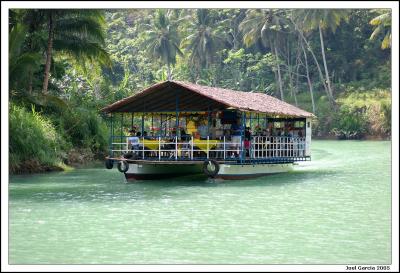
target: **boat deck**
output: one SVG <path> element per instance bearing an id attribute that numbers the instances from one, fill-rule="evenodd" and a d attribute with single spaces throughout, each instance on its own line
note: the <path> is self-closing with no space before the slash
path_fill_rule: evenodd
<path id="1" fill-rule="evenodd" d="M 219 163 L 226 164 L 276 164 L 293 163 L 297 161 L 311 161 L 310 155 L 305 157 L 281 157 L 259 158 L 247 158 L 242 160 L 237 158 L 227 159 L 223 160 L 213 159 Z M 146 164 L 169 165 L 190 165 L 203 164 L 207 158 L 191 159 L 184 158 L 175 160 L 176 159 L 166 160 L 158 160 L 158 158 L 140 159 L 129 159 L 122 157 L 108 157 L 105 159 L 109 159 L 115 161 L 125 161 L 129 163 L 136 164 Z"/>

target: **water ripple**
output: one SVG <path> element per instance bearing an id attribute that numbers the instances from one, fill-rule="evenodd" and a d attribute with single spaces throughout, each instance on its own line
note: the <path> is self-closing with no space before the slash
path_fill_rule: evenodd
<path id="1" fill-rule="evenodd" d="M 313 161 L 300 163 L 294 172 L 241 181 L 217 182 L 196 176 L 171 180 L 123 183 L 121 176 L 116 170 L 94 169 L 85 169 L 45 175 L 17 176 L 11 178 L 10 189 L 10 261 L 14 264 L 93 264 L 100 263 L 119 264 L 168 263 L 287 264 L 390 263 L 390 196 L 390 142 L 313 141 Z"/>

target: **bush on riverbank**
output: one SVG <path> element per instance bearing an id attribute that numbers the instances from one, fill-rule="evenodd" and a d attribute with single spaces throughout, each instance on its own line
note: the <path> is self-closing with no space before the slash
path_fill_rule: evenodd
<path id="1" fill-rule="evenodd" d="M 11 104 L 9 112 L 9 134 L 10 148 L 9 155 L 10 173 L 21 173 L 40 172 L 52 170 L 61 170 L 65 168 L 65 164 L 76 166 L 82 165 L 101 157 L 105 153 L 107 146 L 107 127 L 104 121 L 93 111 L 88 111 L 74 108 L 63 110 L 63 113 L 44 114 L 36 110 L 34 106 L 27 107 Z"/>
<path id="2" fill-rule="evenodd" d="M 40 166 L 47 169 L 57 168 L 60 164 L 59 154 L 62 152 L 62 148 L 65 141 L 60 137 L 51 121 L 37 112 L 33 106 L 30 110 L 13 104 L 11 104 L 9 114 L 9 158 L 10 170 L 12 173 L 19 172 L 30 172 L 30 169 L 36 169 Z"/>
<path id="3" fill-rule="evenodd" d="M 75 107 L 64 111 L 60 114 L 52 115 L 52 119 L 59 129 L 59 131 L 70 145 L 71 146 L 68 150 L 73 148 L 84 149 L 88 149 L 95 154 L 103 152 L 107 149 L 109 131 L 104 121 L 100 118 L 98 113 L 92 110 L 88 110 L 80 107 Z"/>
<path id="4" fill-rule="evenodd" d="M 337 95 L 336 104 L 336 110 L 333 111 L 326 96 L 320 93 L 315 93 L 316 117 L 313 126 L 313 136 L 319 138 L 358 139 L 368 138 L 387 139 L 391 137 L 391 93 L 389 89 L 372 88 L 367 90 L 357 86 L 347 86 Z M 311 101 L 308 94 L 303 93 L 297 97 L 299 107 L 305 110 L 312 112 L 310 105 Z M 289 102 L 294 104 L 293 98 Z"/>
<path id="5" fill-rule="evenodd" d="M 374 89 L 370 91 L 356 90 L 352 90 L 341 95 L 337 100 L 339 106 L 339 110 L 333 121 L 334 128 L 332 128 L 331 132 L 340 139 L 362 139 L 367 136 L 373 136 L 383 138 L 388 138 L 391 134 L 391 94 L 386 90 Z"/>

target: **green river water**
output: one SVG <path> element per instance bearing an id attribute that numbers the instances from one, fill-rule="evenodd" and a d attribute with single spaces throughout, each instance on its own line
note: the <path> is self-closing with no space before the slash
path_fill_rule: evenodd
<path id="1" fill-rule="evenodd" d="M 268 176 L 251 180 L 215 182 L 196 176 L 166 180 L 125 183 L 117 169 L 107 170 L 103 168 L 81 169 L 66 172 L 24 176 L 11 176 L 9 186 L 9 263 L 14 264 L 383 264 L 391 262 L 391 143 L 386 141 L 312 141 L 312 161 L 298 166 L 293 172 Z"/>

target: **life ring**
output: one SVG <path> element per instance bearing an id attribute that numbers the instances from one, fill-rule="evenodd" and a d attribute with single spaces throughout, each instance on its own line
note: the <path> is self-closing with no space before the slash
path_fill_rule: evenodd
<path id="1" fill-rule="evenodd" d="M 214 160 L 210 160 L 208 159 L 204 161 L 203 166 L 203 171 L 206 175 L 210 177 L 214 177 L 218 174 L 220 167 L 218 162 Z"/>
<path id="2" fill-rule="evenodd" d="M 125 161 L 119 161 L 117 165 L 117 167 L 120 172 L 125 173 L 128 171 L 129 167 L 129 163 L 128 163 Z"/>
<path id="3" fill-rule="evenodd" d="M 114 164 L 112 163 L 114 163 L 113 160 L 109 159 L 106 159 L 105 162 L 105 167 L 108 169 L 112 169 Z"/>

